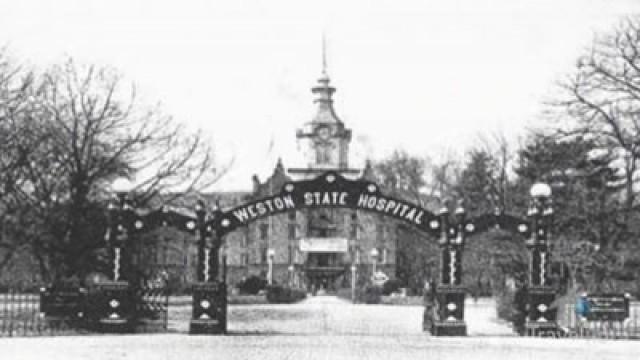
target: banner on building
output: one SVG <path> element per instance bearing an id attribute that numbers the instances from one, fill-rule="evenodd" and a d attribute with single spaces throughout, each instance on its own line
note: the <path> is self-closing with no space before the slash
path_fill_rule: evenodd
<path id="1" fill-rule="evenodd" d="M 326 238 L 304 238 L 300 239 L 300 250 L 304 252 L 324 253 L 337 252 L 348 252 L 348 238 L 332 237 L 328 237 Z"/>

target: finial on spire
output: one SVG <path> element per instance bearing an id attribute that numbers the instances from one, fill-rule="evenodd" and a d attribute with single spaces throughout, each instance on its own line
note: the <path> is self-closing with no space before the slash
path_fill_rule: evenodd
<path id="1" fill-rule="evenodd" d="M 283 172 L 284 170 L 283 162 L 281 157 L 279 157 L 277 161 L 275 171 L 279 172 Z"/>
<path id="2" fill-rule="evenodd" d="M 323 30 L 322 37 L 322 73 L 323 75 L 327 75 L 327 70 L 326 51 L 326 34 Z"/>
<path id="3" fill-rule="evenodd" d="M 313 122 L 341 122 L 337 117 L 332 107 L 332 94 L 335 92 L 335 88 L 330 85 L 330 79 L 327 73 L 326 39 L 325 33 L 323 30 L 322 37 L 322 75 L 318 78 L 317 83 L 312 89 L 312 93 L 316 95 L 314 102 L 319 104 L 318 113 L 314 118 Z"/>

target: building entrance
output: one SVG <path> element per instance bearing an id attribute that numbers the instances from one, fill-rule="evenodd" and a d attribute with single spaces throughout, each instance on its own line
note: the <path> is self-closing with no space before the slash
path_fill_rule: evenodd
<path id="1" fill-rule="evenodd" d="M 320 295 L 328 293 L 335 293 L 339 287 L 340 281 L 345 271 L 345 267 L 340 260 L 342 253 L 330 252 L 332 253 L 309 253 L 305 266 L 306 275 L 309 286 L 309 291 L 315 295 Z"/>
<path id="2" fill-rule="evenodd" d="M 308 255 L 307 265 L 311 267 L 324 268 L 339 266 L 338 259 L 339 254 L 335 253 L 313 253 Z"/>

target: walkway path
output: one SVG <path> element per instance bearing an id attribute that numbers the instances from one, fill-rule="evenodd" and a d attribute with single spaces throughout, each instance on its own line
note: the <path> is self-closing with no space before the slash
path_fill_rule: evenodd
<path id="1" fill-rule="evenodd" d="M 354 305 L 332 297 L 316 297 L 295 305 L 239 305 L 230 307 L 230 334 L 226 336 L 190 336 L 182 333 L 120 336 L 109 335 L 68 337 L 0 338 L 0 352 L 3 358 L 25 360 L 46 358 L 51 360 L 93 359 L 97 360 L 144 359 L 166 359 L 197 360 L 209 358 L 278 360 L 283 359 L 307 360 L 378 359 L 383 360 L 406 359 L 471 359 L 476 360 L 527 359 L 563 360 L 638 359 L 637 341 L 624 341 L 524 338 L 512 336 L 507 326 L 496 321 L 491 301 L 467 304 L 467 316 L 470 334 L 479 336 L 452 338 L 438 338 L 429 336 L 421 330 L 422 307 L 416 306 Z M 186 331 L 190 309 L 186 307 L 173 315 L 182 314 L 183 320 L 174 319 L 172 324 Z"/>
<path id="2" fill-rule="evenodd" d="M 311 296 L 298 303 L 300 305 L 316 305 L 320 304 L 331 305 L 350 305 L 353 303 L 349 300 L 344 299 L 336 296 Z"/>
<path id="3" fill-rule="evenodd" d="M 346 300 L 331 296 L 315 296 L 296 304 L 284 305 L 271 304 L 261 305 L 233 305 L 229 307 L 229 329 L 230 333 L 257 334 L 351 334 L 369 335 L 402 334 L 421 334 L 423 308 L 419 306 L 398 306 L 353 304 Z M 478 336 L 515 336 L 509 325 L 496 317 L 495 302 L 491 299 L 480 299 L 477 303 L 470 300 L 467 301 L 465 314 L 469 335 Z M 181 307 L 171 307 L 170 327 L 174 332 L 188 332 L 188 320 L 191 313 L 190 305 Z"/>
<path id="4" fill-rule="evenodd" d="M 468 331 L 469 335 L 474 336 L 516 336 L 509 323 L 497 317 L 495 300 L 488 298 L 482 298 L 475 302 L 470 299 L 467 300 L 465 306 L 465 319 L 467 323 Z"/>
<path id="5" fill-rule="evenodd" d="M 287 305 L 231 306 L 229 317 L 229 330 L 236 333 L 306 334 L 382 335 L 423 334 L 422 327 L 423 306 L 399 306 L 352 304 L 346 300 L 331 296 L 315 296 L 297 304 Z M 475 303 L 469 300 L 466 305 L 466 316 L 469 334 L 477 336 L 515 336 L 509 325 L 497 319 L 494 300 L 482 299 Z"/>

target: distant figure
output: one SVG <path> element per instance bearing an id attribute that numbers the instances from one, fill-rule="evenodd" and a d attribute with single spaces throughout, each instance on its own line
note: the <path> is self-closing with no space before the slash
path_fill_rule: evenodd
<path id="1" fill-rule="evenodd" d="M 423 330 L 433 332 L 433 326 L 437 316 L 436 295 L 435 287 L 433 286 L 431 281 L 427 280 L 424 285 L 424 304 L 425 308 L 423 316 Z"/>
<path id="2" fill-rule="evenodd" d="M 428 280 L 426 280 L 424 284 L 423 296 L 424 294 L 425 298 L 425 300 L 430 293 L 431 291 L 431 282 Z"/>
<path id="3" fill-rule="evenodd" d="M 477 304 L 479 296 L 480 291 L 481 293 L 480 287 L 477 287 L 473 288 L 473 286 L 470 290 L 470 294 L 474 302 L 474 304 Z"/>
<path id="4" fill-rule="evenodd" d="M 577 300 L 575 307 L 575 311 L 577 316 L 584 321 L 587 317 L 590 311 L 590 306 L 589 302 L 587 298 L 587 294 L 588 293 L 585 292 L 581 293 Z"/>
<path id="5" fill-rule="evenodd" d="M 514 329 L 519 335 L 524 335 L 525 329 L 525 325 L 527 313 L 527 300 L 528 290 L 525 284 L 522 284 L 518 286 L 516 291 L 514 295 L 513 306 L 514 310 L 513 323 Z"/>

